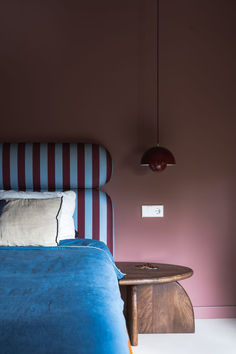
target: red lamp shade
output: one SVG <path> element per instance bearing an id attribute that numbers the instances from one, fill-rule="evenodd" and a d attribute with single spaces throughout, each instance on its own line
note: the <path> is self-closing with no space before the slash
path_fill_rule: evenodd
<path id="1" fill-rule="evenodd" d="M 158 146 L 155 147 L 151 148 L 144 153 L 141 160 L 141 166 L 149 166 L 152 170 L 153 171 L 159 172 L 164 170 L 167 166 L 171 166 L 177 164 L 173 155 L 168 149 Z"/>

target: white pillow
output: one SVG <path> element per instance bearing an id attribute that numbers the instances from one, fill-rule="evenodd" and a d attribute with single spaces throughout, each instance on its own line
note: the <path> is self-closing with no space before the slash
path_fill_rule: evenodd
<path id="1" fill-rule="evenodd" d="M 26 191 L 26 192 L 10 190 L 8 191 L 0 190 L 0 199 L 49 199 L 54 198 L 63 197 L 61 209 L 59 216 L 58 235 L 58 241 L 65 239 L 75 238 L 75 228 L 74 223 L 73 216 L 75 209 L 75 204 L 76 194 L 74 191 L 70 191 L 60 192 L 61 191 L 53 192 L 36 192 Z"/>
<path id="2" fill-rule="evenodd" d="M 4 205 L 2 207 L 0 218 L 0 246 L 57 246 L 58 242 L 57 238 L 58 236 L 58 224 L 60 211 L 62 202 L 62 198 L 52 198 L 50 199 L 9 199 L 3 201 Z"/>

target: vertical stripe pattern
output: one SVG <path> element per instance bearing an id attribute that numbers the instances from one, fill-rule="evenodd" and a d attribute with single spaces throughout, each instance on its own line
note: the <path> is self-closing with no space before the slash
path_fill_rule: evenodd
<path id="1" fill-rule="evenodd" d="M 70 186 L 70 144 L 66 143 L 64 143 L 63 146 L 63 158 L 62 156 L 63 166 L 63 188 L 66 189 L 64 186 Z"/>
<path id="2" fill-rule="evenodd" d="M 93 238 L 99 240 L 100 238 L 99 216 L 100 212 L 99 193 L 96 189 L 93 189 L 92 192 L 92 227 L 93 225 L 92 232 Z"/>
<path id="3" fill-rule="evenodd" d="M 18 160 L 18 145 L 14 144 L 10 144 L 10 185 L 13 186 L 15 185 L 18 186 Z"/>
<path id="4" fill-rule="evenodd" d="M 88 188 L 90 189 L 85 189 L 84 199 L 85 207 L 84 206 L 85 212 L 85 232 L 86 238 L 91 238 L 91 239 L 96 236 L 93 233 L 93 193 L 92 189 Z"/>
<path id="5" fill-rule="evenodd" d="M 43 189 L 48 189 L 48 149 L 47 144 L 40 144 L 40 183 L 39 181 L 40 187 L 38 188 Z M 41 181 L 44 181 L 44 183 L 41 183 Z"/>
<path id="6" fill-rule="evenodd" d="M 18 143 L 18 159 L 17 163 L 18 171 L 18 188 L 19 188 L 23 191 L 27 190 L 26 189 L 25 180 L 25 170 L 26 172 L 25 163 L 25 144 L 20 143 L 19 145 Z"/>
<path id="7" fill-rule="evenodd" d="M 95 188 L 95 186 L 93 186 L 93 171 L 92 167 L 93 167 L 92 155 L 93 149 L 91 144 L 85 144 L 84 149 L 84 170 L 85 186 L 87 189 L 86 184 L 87 184 L 90 186 Z"/>
<path id="8" fill-rule="evenodd" d="M 29 190 L 33 188 L 33 145 L 31 144 L 25 144 L 25 157 L 22 158 L 25 159 L 25 176 L 26 186 L 26 190 L 29 189 Z M 13 187 L 12 187 L 13 189 L 15 188 Z M 19 189 L 21 189 L 20 187 Z"/>
<path id="9" fill-rule="evenodd" d="M 77 188 L 86 188 L 85 179 L 85 148 L 84 144 L 78 144 L 77 151 L 77 159 L 78 157 L 77 164 L 77 174 L 78 178 L 77 183 Z M 87 188 L 91 188 L 93 186 L 88 187 L 87 185 Z"/>
<path id="10" fill-rule="evenodd" d="M 95 188 L 100 185 L 98 184 L 100 183 L 99 176 L 100 169 L 99 168 L 100 164 L 99 147 L 98 145 L 93 145 L 92 148 L 92 183 L 93 188 Z"/>
<path id="11" fill-rule="evenodd" d="M 55 144 L 49 143 L 48 146 L 48 189 L 51 191 L 55 191 Z"/>
<path id="12" fill-rule="evenodd" d="M 97 144 L 43 143 L 4 143 L 0 145 L 0 189 L 26 190 L 43 191 L 67 190 L 71 189 L 76 192 L 76 207 L 74 215 L 74 219 L 79 238 L 91 238 L 105 242 L 113 253 L 113 216 L 111 199 L 103 192 L 98 189 L 110 180 L 112 172 L 112 161 L 109 152 L 103 147 Z"/>
<path id="13" fill-rule="evenodd" d="M 107 177 L 107 157 L 106 150 L 101 146 L 99 146 L 99 185 L 103 185 L 106 183 Z M 105 180 L 105 183 L 104 182 Z"/>
<path id="14" fill-rule="evenodd" d="M 60 189 L 59 190 L 63 189 L 63 171 L 62 154 L 62 144 L 55 144 L 55 188 L 56 190 Z"/>
<path id="15" fill-rule="evenodd" d="M 84 238 L 89 236 L 85 234 L 85 189 L 79 189 L 77 193 L 77 203 L 78 207 L 77 212 L 78 212 L 77 216 L 78 224 L 77 222 L 78 237 L 80 238 Z"/>
<path id="16" fill-rule="evenodd" d="M 3 186 L 3 159 L 2 157 L 3 153 L 2 149 L 0 149 L 0 185 Z"/>
<path id="17" fill-rule="evenodd" d="M 3 184 L 3 189 L 7 190 L 11 188 L 10 181 L 10 144 L 6 143 L 5 142 L 2 146 L 2 166 Z"/>
<path id="18" fill-rule="evenodd" d="M 107 244 L 107 201 L 106 194 L 101 191 L 99 191 L 99 231 L 100 240 Z"/>
<path id="19" fill-rule="evenodd" d="M 38 143 L 34 143 L 33 146 L 33 183 L 33 190 L 36 191 L 40 191 L 40 161 L 40 144 Z M 13 188 L 13 186 L 10 187 Z"/>

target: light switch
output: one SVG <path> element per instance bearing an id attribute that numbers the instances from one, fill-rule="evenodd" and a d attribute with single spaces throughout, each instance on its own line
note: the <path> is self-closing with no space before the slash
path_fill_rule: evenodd
<path id="1" fill-rule="evenodd" d="M 164 206 L 162 205 L 143 205 L 142 208 L 142 217 L 164 217 Z"/>

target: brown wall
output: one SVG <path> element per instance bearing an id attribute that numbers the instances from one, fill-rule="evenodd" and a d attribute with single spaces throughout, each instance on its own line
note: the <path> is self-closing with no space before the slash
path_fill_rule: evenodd
<path id="1" fill-rule="evenodd" d="M 236 77 L 235 22 L 236 4 L 235 0 L 160 0 L 160 127 L 161 143 L 174 152 L 178 165 L 158 175 L 139 166 L 139 160 L 145 149 L 155 144 L 155 40 L 156 0 L 98 0 L 83 1 L 67 0 L 29 1 L 0 1 L 0 68 L 1 72 L 0 89 L 1 98 L 0 113 L 1 120 L 0 141 L 94 141 L 103 143 L 110 151 L 114 160 L 114 174 L 111 182 L 105 188 L 113 198 L 116 218 L 116 259 L 155 261 L 187 265 L 195 269 L 194 277 L 183 282 L 195 306 L 197 316 L 236 316 L 236 288 L 234 271 L 236 267 L 236 219 L 235 215 L 236 203 L 235 183 L 236 179 L 235 148 L 236 111 L 235 88 Z M 140 217 L 142 204 L 165 204 L 165 219 L 144 219 Z"/>

